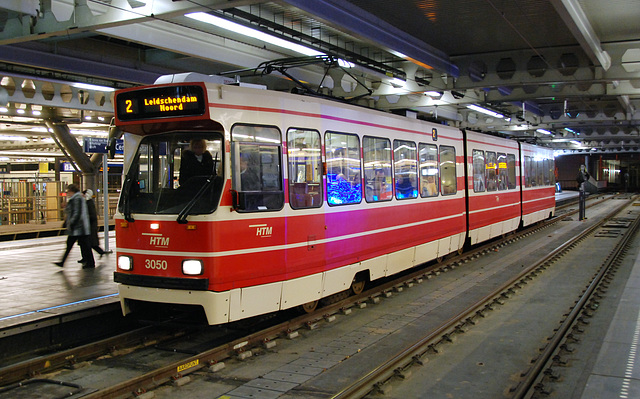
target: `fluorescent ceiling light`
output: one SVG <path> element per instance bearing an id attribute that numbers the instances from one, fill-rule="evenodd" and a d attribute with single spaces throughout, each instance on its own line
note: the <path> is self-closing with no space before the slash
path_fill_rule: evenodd
<path id="1" fill-rule="evenodd" d="M 403 80 L 398 78 L 393 78 L 390 80 L 390 84 L 395 88 L 401 88 L 405 86 L 406 82 L 406 81 Z"/>
<path id="2" fill-rule="evenodd" d="M 62 156 L 62 153 L 42 152 L 30 151 L 32 152 L 20 151 L 0 151 L 1 156 L 2 155 L 10 155 L 28 157 L 34 158 L 43 157 L 51 157 Z"/>
<path id="3" fill-rule="evenodd" d="M 22 136 L 10 136 L 0 135 L 0 140 L 5 141 L 26 141 L 30 140 L 26 137 Z"/>
<path id="4" fill-rule="evenodd" d="M 537 129 L 536 132 L 543 134 L 549 135 L 553 135 L 554 134 L 550 131 L 543 129 Z"/>
<path id="5" fill-rule="evenodd" d="M 430 97 L 434 98 L 438 98 L 442 97 L 443 93 L 438 91 L 427 91 L 423 93 Z"/>
<path id="6" fill-rule="evenodd" d="M 70 85 L 77 88 L 78 88 L 90 90 L 103 91 L 110 92 L 115 91 L 115 88 L 108 87 L 104 86 L 95 85 L 83 83 L 74 83 Z"/>
<path id="7" fill-rule="evenodd" d="M 582 145 L 580 144 L 582 143 L 576 140 L 570 140 L 569 142 L 572 144 L 580 146 L 578 145 Z"/>
<path id="8" fill-rule="evenodd" d="M 222 18 L 217 17 L 207 13 L 201 12 L 196 12 L 194 13 L 185 14 L 186 17 L 206 23 L 214 25 L 227 30 L 247 36 L 287 49 L 309 56 L 325 55 L 324 53 L 265 33 L 230 21 Z"/>
<path id="9" fill-rule="evenodd" d="M 484 114 L 498 118 L 504 118 L 504 115 L 500 113 L 472 104 L 471 105 L 467 105 L 467 108 L 471 109 Z"/>
<path id="10" fill-rule="evenodd" d="M 338 65 L 343 68 L 354 68 L 355 66 L 356 65 L 348 61 L 342 59 L 338 59 Z"/>

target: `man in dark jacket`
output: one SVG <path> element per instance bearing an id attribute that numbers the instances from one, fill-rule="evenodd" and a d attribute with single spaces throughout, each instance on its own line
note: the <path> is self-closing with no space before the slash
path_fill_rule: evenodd
<path id="1" fill-rule="evenodd" d="M 68 237 L 65 251 L 61 261 L 54 264 L 62 268 L 65 261 L 69 254 L 74 243 L 78 241 L 81 250 L 82 258 L 87 261 L 83 268 L 95 268 L 95 261 L 93 257 L 89 241 L 90 227 L 88 208 L 85 200 L 77 185 L 71 183 L 67 188 L 67 204 L 65 209 L 66 215 L 66 225 Z"/>
<path id="2" fill-rule="evenodd" d="M 180 186 L 184 186 L 190 178 L 197 176 L 204 176 L 209 177 L 214 173 L 213 168 L 214 164 L 212 156 L 210 152 L 206 150 L 206 141 L 203 139 L 195 139 L 190 141 L 190 149 L 183 152 L 181 159 L 179 182 Z"/>
<path id="3" fill-rule="evenodd" d="M 93 201 L 93 192 L 91 189 L 83 190 L 83 194 L 86 200 L 90 224 L 90 233 L 88 241 L 91 248 L 99 254 L 101 259 L 106 252 L 99 246 L 98 231 L 98 225 L 97 212 L 94 199 Z M 77 262 L 82 263 L 86 263 L 84 258 Z"/>

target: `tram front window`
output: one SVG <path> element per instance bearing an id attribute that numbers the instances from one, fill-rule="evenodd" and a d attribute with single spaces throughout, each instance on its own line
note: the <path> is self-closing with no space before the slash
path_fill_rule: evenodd
<path id="1" fill-rule="evenodd" d="M 146 137 L 141 141 L 136 155 L 127 173 L 119 206 L 120 211 L 126 215 L 133 213 L 150 214 L 203 214 L 213 212 L 218 204 L 223 185 L 222 138 L 221 134 L 210 132 L 180 132 Z"/>

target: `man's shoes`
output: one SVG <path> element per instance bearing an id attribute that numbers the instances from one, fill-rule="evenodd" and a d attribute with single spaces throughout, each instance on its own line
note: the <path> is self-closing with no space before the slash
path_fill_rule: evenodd
<path id="1" fill-rule="evenodd" d="M 76 261 L 79 263 L 85 263 L 87 262 L 83 259 Z"/>
<path id="2" fill-rule="evenodd" d="M 81 267 L 84 269 L 93 269 L 95 268 L 95 264 L 91 265 L 86 264 Z"/>
<path id="3" fill-rule="evenodd" d="M 64 266 L 63 262 L 55 262 L 53 263 L 57 266 L 62 267 Z"/>

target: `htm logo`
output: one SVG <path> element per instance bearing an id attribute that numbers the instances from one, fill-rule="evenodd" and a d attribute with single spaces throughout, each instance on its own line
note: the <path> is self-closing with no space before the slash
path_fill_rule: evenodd
<path id="1" fill-rule="evenodd" d="M 150 236 L 150 245 L 161 246 L 168 246 L 169 244 L 169 237 L 156 236 L 152 236 L 151 238 Z"/>
<path id="2" fill-rule="evenodd" d="M 150 240 L 150 245 L 156 246 L 159 247 L 168 247 L 169 245 L 169 237 L 163 237 L 162 234 L 152 233 L 142 233 L 142 235 L 144 235 L 149 236 Z"/>
<path id="3" fill-rule="evenodd" d="M 256 228 L 256 236 L 261 237 L 270 237 L 272 234 L 272 226 L 268 226 L 267 224 L 263 224 L 259 225 L 251 225 L 248 227 L 252 228 Z"/>

